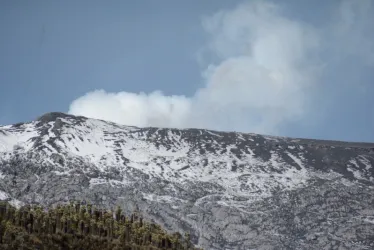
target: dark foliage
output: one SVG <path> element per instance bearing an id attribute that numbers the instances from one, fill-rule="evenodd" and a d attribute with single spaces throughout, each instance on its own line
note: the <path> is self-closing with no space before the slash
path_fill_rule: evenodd
<path id="1" fill-rule="evenodd" d="M 188 233 L 183 238 L 180 233 L 169 234 L 158 225 L 151 223 L 145 222 L 141 216 L 135 211 L 129 218 L 124 215 L 119 207 L 113 212 L 104 210 L 100 210 L 90 205 L 83 205 L 79 203 L 71 203 L 68 205 L 62 205 L 46 210 L 38 206 L 25 206 L 19 209 L 14 208 L 10 204 L 0 201 L 0 249 L 38 249 L 42 250 L 53 249 L 105 250 L 107 249 L 120 250 L 130 250 L 181 249 L 195 249 L 189 239 Z"/>

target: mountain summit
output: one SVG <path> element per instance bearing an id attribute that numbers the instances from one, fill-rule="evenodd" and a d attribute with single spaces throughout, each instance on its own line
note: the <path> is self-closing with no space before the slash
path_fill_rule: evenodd
<path id="1" fill-rule="evenodd" d="M 99 206 L 107 208 L 119 205 L 129 214 L 135 209 L 140 210 L 149 220 L 153 220 L 171 231 L 189 232 L 195 244 L 206 249 L 374 249 L 374 143 L 354 143 L 273 137 L 254 134 L 221 132 L 197 129 L 140 128 L 60 113 L 48 113 L 31 122 L 0 127 L 0 200 L 7 200 L 16 205 L 36 203 L 48 206 L 73 200 L 85 200 Z"/>

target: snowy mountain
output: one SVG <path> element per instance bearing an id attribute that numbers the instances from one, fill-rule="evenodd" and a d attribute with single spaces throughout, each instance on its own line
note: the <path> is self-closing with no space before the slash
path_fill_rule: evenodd
<path id="1" fill-rule="evenodd" d="M 374 249 L 374 144 L 364 143 L 353 143 L 272 137 L 253 134 L 219 132 L 200 129 L 176 129 L 140 128 L 120 125 L 104 121 L 73 116 L 61 113 L 49 113 L 31 122 L 0 127 L 0 199 L 7 199 L 17 206 L 26 203 L 38 203 L 49 205 L 76 199 L 88 201 L 103 207 L 122 206 L 128 213 L 137 207 L 146 217 L 163 225 L 171 231 L 190 232 L 195 243 L 206 249 Z"/>

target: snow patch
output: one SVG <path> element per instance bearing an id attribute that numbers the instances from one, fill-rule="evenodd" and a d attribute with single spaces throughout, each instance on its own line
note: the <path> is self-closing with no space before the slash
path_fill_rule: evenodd
<path id="1" fill-rule="evenodd" d="M 360 171 L 355 169 L 350 168 L 352 167 L 347 167 L 347 170 L 353 173 L 354 177 L 357 179 L 363 179 L 363 178 Z"/>
<path id="2" fill-rule="evenodd" d="M 3 191 L 0 191 L 0 200 L 5 200 L 9 198 L 9 195 Z"/>
<path id="3" fill-rule="evenodd" d="M 25 205 L 25 203 L 16 199 L 13 199 L 9 201 L 9 204 L 18 209 Z"/>
<path id="4" fill-rule="evenodd" d="M 372 166 L 369 160 L 367 159 L 363 156 L 359 156 L 359 158 L 360 162 L 364 164 L 365 165 L 365 169 L 368 170 L 369 170 L 373 167 Z"/>
<path id="5" fill-rule="evenodd" d="M 153 194 L 146 193 L 142 193 L 144 199 L 151 201 L 154 201 L 164 203 L 181 203 L 179 202 L 183 203 L 187 203 L 187 201 L 174 197 L 166 195 L 162 195 L 160 196 Z"/>
<path id="6" fill-rule="evenodd" d="M 301 160 L 292 154 L 288 152 L 286 152 L 289 157 L 302 169 L 305 169 L 303 164 Z"/>
<path id="7" fill-rule="evenodd" d="M 224 137 L 224 136 L 211 132 L 213 131 L 205 130 L 207 133 L 213 135 L 213 136 Z"/>

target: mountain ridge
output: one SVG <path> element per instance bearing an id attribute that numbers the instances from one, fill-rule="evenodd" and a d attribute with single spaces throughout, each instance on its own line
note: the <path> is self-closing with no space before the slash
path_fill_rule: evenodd
<path id="1" fill-rule="evenodd" d="M 373 148 L 374 150 L 374 142 L 351 141 L 331 139 L 319 139 L 313 138 L 295 137 L 281 136 L 261 134 L 263 136 L 277 138 L 291 139 L 295 140 L 312 141 L 316 143 L 324 144 L 330 144 L 334 145 L 343 143 L 344 144 L 350 144 L 350 147 L 354 147 Z M 92 119 L 114 124 L 115 123 L 106 120 L 94 118 L 90 118 L 85 116 L 78 115 L 74 115 L 63 112 L 48 112 L 38 117 L 34 120 L 43 122 L 48 121 L 53 121 L 60 117 L 74 117 L 80 119 Z M 189 130 L 194 129 L 201 130 L 205 130 L 213 132 L 226 133 L 254 134 L 256 133 L 245 132 L 231 131 L 224 131 L 214 130 L 202 128 L 182 128 L 166 127 L 162 128 L 168 129 Z M 24 121 L 22 122 L 18 122 L 13 124 L 5 125 L 0 124 L 0 128 L 5 127 L 10 125 L 14 126 L 18 126 L 32 121 Z M 159 128 L 157 127 L 150 126 L 146 127 L 140 127 L 129 125 L 124 126 L 132 127 L 152 129 Z"/>
<path id="2" fill-rule="evenodd" d="M 194 243 L 207 249 L 320 249 L 324 247 L 335 247 L 350 248 L 355 240 L 355 249 L 364 249 L 374 243 L 374 238 L 368 233 L 373 228 L 374 214 L 372 207 L 374 203 L 374 143 L 327 141 L 268 136 L 247 133 L 223 132 L 201 129 L 141 128 L 61 113 L 53 112 L 41 116 L 34 121 L 0 127 L 0 196 L 21 203 L 55 204 L 73 198 L 84 198 L 97 205 L 105 207 L 121 206 L 128 212 L 137 207 L 151 219 L 173 231 L 190 231 Z M 337 227 L 326 223 L 332 218 Z M 320 219 L 312 214 L 316 212 L 320 213 Z M 339 211 L 340 206 L 347 207 L 344 211 Z M 363 237 L 359 232 L 367 232 Z M 313 232 L 318 228 L 322 232 Z"/>

